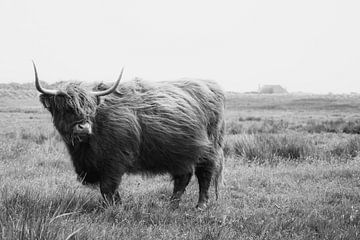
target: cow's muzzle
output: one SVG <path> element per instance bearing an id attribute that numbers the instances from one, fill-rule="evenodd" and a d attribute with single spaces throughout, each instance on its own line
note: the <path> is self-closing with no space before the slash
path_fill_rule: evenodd
<path id="1" fill-rule="evenodd" d="M 92 127 L 90 123 L 86 122 L 87 123 L 76 124 L 73 129 L 74 134 L 82 136 L 85 135 L 91 135 L 92 133 Z"/>

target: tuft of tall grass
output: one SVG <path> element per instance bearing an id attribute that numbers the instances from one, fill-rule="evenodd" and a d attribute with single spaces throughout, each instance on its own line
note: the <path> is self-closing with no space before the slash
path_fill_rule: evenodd
<path id="1" fill-rule="evenodd" d="M 227 156 L 241 157 L 245 163 L 266 164 L 275 165 L 281 162 L 300 162 L 318 160 L 322 160 L 329 161 L 335 157 L 337 160 L 346 161 L 357 156 L 360 150 L 360 136 L 355 136 L 343 139 L 328 145 L 319 145 L 311 135 L 304 135 L 300 133 L 285 134 L 247 134 L 229 135 L 225 138 L 224 153 Z"/>
<path id="2" fill-rule="evenodd" d="M 236 142 L 235 147 L 235 152 L 236 154 L 245 158 L 247 162 L 253 162 L 259 164 L 269 163 L 270 164 L 276 164 L 282 159 L 294 161 L 302 161 L 306 159 L 306 157 L 313 155 L 314 152 L 313 145 L 310 141 L 301 135 L 294 134 L 288 135 L 271 135 L 266 134 L 262 135 L 248 135 L 244 138 L 240 139 Z"/>
<path id="3" fill-rule="evenodd" d="M 1 191 L 0 214 L 0 235 L 5 239 L 69 239 L 81 230 L 78 226 L 73 226 L 69 232 L 69 228 L 64 229 L 62 226 L 62 222 L 83 212 L 96 206 L 91 204 L 88 199 L 80 196 L 74 191 L 69 191 L 64 194 L 65 195 L 49 197 L 34 191 L 26 191 L 22 193 L 16 192 L 12 193 L 6 188 Z"/>

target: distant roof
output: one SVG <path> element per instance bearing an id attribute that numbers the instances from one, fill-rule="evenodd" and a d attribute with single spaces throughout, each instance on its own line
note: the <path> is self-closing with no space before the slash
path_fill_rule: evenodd
<path id="1" fill-rule="evenodd" d="M 276 85 L 266 84 L 268 85 L 263 85 L 259 87 L 259 91 L 257 92 L 262 93 L 287 93 L 287 90 L 280 85 Z"/>

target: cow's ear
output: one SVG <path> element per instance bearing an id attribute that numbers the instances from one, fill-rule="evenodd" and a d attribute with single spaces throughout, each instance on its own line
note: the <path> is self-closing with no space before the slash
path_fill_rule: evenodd
<path id="1" fill-rule="evenodd" d="M 96 99 L 96 104 L 99 105 L 103 103 L 104 101 L 105 100 L 101 97 L 97 96 Z"/>
<path id="2" fill-rule="evenodd" d="M 49 98 L 46 97 L 42 95 L 40 95 L 40 101 L 43 105 L 45 108 L 49 109 L 51 105 L 50 106 Z"/>
<path id="3" fill-rule="evenodd" d="M 44 105 L 46 108 L 50 108 L 50 103 L 48 99 L 45 99 L 44 104 Z"/>

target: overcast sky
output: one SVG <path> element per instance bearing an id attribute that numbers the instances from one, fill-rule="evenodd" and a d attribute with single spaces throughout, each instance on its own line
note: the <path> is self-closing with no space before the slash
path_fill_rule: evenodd
<path id="1" fill-rule="evenodd" d="M 137 77 L 152 81 L 177 79 L 182 77 L 210 79 L 217 80 L 226 90 L 241 91 L 249 91 L 256 90 L 259 84 L 280 84 L 292 92 L 300 91 L 319 93 L 337 93 L 360 92 L 360 1 L 332 0 L 265 0 L 239 1 L 184 0 L 180 1 L 160 0 L 143 1 L 131 0 L 98 1 L 0 0 L 0 83 L 33 81 L 32 59 L 36 62 L 41 79 L 50 82 L 62 80 L 101 81 L 116 80 L 122 66 L 125 66 L 124 81 Z"/>

